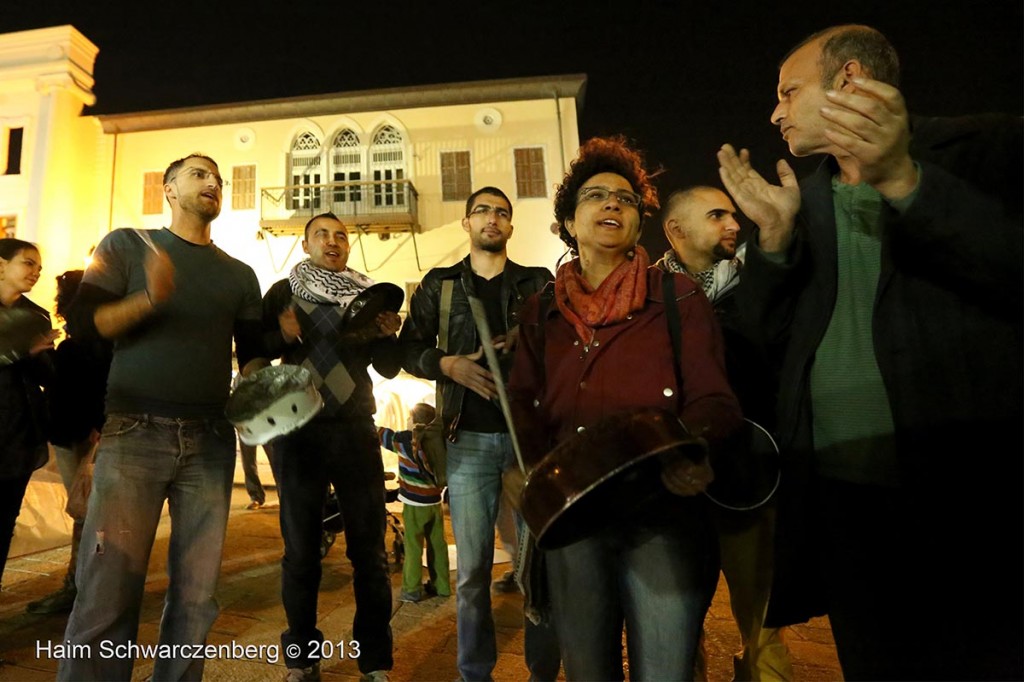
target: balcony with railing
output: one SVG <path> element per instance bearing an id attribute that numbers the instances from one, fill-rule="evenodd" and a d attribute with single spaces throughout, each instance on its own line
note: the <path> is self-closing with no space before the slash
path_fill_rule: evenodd
<path id="1" fill-rule="evenodd" d="M 312 216 L 329 211 L 335 213 L 348 227 L 355 227 L 364 232 L 383 234 L 420 231 L 417 191 L 410 180 L 395 180 L 375 181 L 360 181 L 294 185 L 263 188 L 261 194 L 261 208 L 260 227 L 274 235 L 302 235 L 304 226 Z"/>

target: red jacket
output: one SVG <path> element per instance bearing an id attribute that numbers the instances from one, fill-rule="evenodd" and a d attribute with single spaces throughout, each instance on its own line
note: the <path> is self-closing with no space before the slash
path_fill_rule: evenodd
<path id="1" fill-rule="evenodd" d="M 622 322 L 598 329 L 591 347 L 586 350 L 571 324 L 562 316 L 552 297 L 548 306 L 543 331 L 540 326 L 540 297 L 552 294 L 547 290 L 530 298 L 521 312 L 519 345 L 508 385 L 519 439 L 527 463 L 535 463 L 555 445 L 576 434 L 578 427 L 588 427 L 608 415 L 645 407 L 660 407 L 678 413 L 692 435 L 703 435 L 713 445 L 741 423 L 740 407 L 727 381 L 721 333 L 710 303 L 695 282 L 682 275 L 665 273 L 653 267 L 648 270 L 648 290 L 645 308 Z M 663 276 L 674 277 L 682 335 L 681 400 L 673 369 L 673 353 L 664 307 L 662 283 Z"/>

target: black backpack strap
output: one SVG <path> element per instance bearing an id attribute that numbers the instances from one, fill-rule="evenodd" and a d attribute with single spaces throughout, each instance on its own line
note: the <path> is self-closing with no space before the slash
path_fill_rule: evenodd
<path id="1" fill-rule="evenodd" d="M 662 280 L 663 297 L 666 317 L 674 358 L 673 367 L 677 388 L 677 402 L 681 404 L 682 398 L 683 383 L 681 371 L 682 352 L 681 323 L 675 289 L 675 279 L 671 273 L 663 273 Z"/>

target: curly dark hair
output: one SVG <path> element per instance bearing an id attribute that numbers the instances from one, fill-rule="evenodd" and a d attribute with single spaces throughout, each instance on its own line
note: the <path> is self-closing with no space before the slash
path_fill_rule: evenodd
<path id="1" fill-rule="evenodd" d="M 55 310 L 57 315 L 60 319 L 65 320 L 72 301 L 78 290 L 84 274 L 84 270 L 69 270 L 57 277 L 57 293 L 55 299 Z"/>
<path id="2" fill-rule="evenodd" d="M 579 148 L 577 158 L 571 162 L 569 169 L 556 191 L 554 203 L 554 214 L 559 227 L 559 235 L 574 254 L 578 253 L 578 245 L 565 226 L 566 221 L 574 217 L 577 204 L 577 195 L 584 183 L 596 174 L 607 172 L 618 174 L 629 182 L 633 190 L 641 195 L 641 204 L 638 209 L 642 220 L 659 208 L 657 191 L 651 181 L 652 175 L 646 170 L 642 153 L 631 147 L 624 136 L 618 135 L 607 138 L 597 137 L 589 139 Z"/>

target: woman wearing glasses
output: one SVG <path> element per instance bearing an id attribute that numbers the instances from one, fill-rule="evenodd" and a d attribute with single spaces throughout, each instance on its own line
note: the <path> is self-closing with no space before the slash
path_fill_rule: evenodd
<path id="1" fill-rule="evenodd" d="M 653 406 L 678 414 L 690 433 L 705 438 L 713 445 L 740 423 L 739 406 L 726 381 L 719 330 L 708 302 L 691 280 L 652 268 L 646 251 L 638 243 L 642 218 L 658 206 L 656 193 L 639 155 L 621 139 L 592 139 L 583 145 L 555 195 L 555 214 L 562 237 L 575 257 L 558 269 L 551 304 L 543 304 L 543 295 L 530 300 L 522 316 L 520 345 L 509 384 L 521 434 L 526 433 L 528 457 L 535 458 L 607 417 Z M 691 679 L 698 635 L 713 592 L 717 563 L 714 539 L 702 492 L 714 476 L 708 464 L 680 460 L 664 466 L 660 477 L 667 491 L 633 509 L 608 509 L 609 522 L 598 532 L 563 548 L 546 552 L 551 616 L 558 632 L 567 679 L 623 679 L 621 643 L 625 624 L 631 679 Z M 674 370 L 675 357 L 667 320 L 662 277 L 672 277 L 681 330 L 680 372 Z"/>

